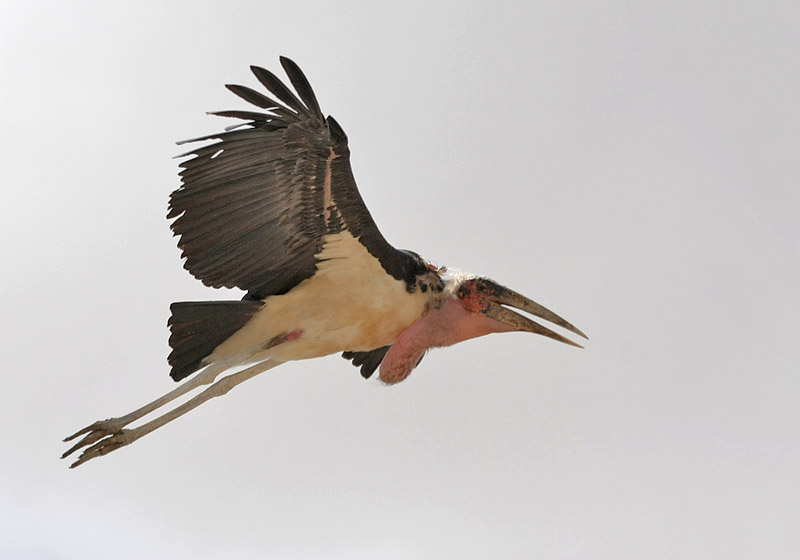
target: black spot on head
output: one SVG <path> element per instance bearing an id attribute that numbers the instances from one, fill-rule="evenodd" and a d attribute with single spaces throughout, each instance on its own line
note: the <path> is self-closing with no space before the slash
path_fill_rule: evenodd
<path id="1" fill-rule="evenodd" d="M 426 293 L 428 289 L 428 284 L 424 283 L 421 283 L 421 289 L 423 293 Z"/>

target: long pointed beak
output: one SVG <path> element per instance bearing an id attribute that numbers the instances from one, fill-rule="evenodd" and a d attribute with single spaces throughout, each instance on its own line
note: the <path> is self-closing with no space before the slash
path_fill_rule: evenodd
<path id="1" fill-rule="evenodd" d="M 588 340 L 587 336 L 579 329 L 552 311 L 522 295 L 504 286 L 495 283 L 495 289 L 488 306 L 482 313 L 517 330 L 529 332 L 545 336 L 563 343 L 582 348 L 583 346 L 524 316 L 503 306 L 510 306 L 552 323 Z"/>

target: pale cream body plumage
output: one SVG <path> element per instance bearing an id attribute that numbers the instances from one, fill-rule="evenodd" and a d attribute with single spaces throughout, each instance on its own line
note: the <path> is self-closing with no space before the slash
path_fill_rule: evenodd
<path id="1" fill-rule="evenodd" d="M 386 274 L 379 262 L 347 231 L 326 236 L 315 275 L 303 282 L 286 294 L 268 297 L 262 309 L 256 313 L 248 323 L 218 347 L 206 360 L 206 364 L 224 361 L 248 363 L 272 359 L 283 361 L 315 358 L 339 352 L 344 348 L 356 351 L 367 351 L 392 344 L 405 329 L 421 317 L 427 308 L 449 295 L 445 292 L 421 291 L 408 292 L 404 283 Z M 269 348 L 264 348 L 269 342 L 287 336 L 291 339 Z"/>

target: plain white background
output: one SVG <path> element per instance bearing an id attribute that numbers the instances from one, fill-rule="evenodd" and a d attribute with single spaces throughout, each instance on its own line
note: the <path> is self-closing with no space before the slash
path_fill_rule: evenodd
<path id="1" fill-rule="evenodd" d="M 406 2 L 389 5 L 363 2 L 195 2 L 6 2 L 0 22 L 0 110 L 2 169 L 0 222 L 3 383 L 0 428 L 3 453 L 0 481 L 0 556 L 7 558 L 348 558 L 796 558 L 800 556 L 800 351 L 798 345 L 800 301 L 800 9 L 796 2 Z M 216 131 L 231 123 L 203 112 L 246 107 L 223 84 L 257 85 L 247 67 L 254 63 L 278 71 L 281 53 L 295 59 L 306 72 L 323 107 L 347 130 L 361 192 L 387 239 L 439 263 L 486 274 L 552 308 L 590 334 L 585 351 L 526 334 L 495 335 L 431 353 L 407 381 L 393 388 L 365 380 L 339 356 L 281 366 L 119 452 L 70 471 L 59 439 L 96 419 L 122 414 L 173 388 L 166 362 L 168 305 L 173 301 L 240 297 L 205 288 L 183 269 L 165 217 L 168 194 L 178 185 L 175 141 Z"/>

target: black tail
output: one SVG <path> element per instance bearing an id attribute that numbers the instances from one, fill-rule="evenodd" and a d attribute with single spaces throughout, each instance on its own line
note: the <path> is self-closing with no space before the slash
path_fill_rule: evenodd
<path id="1" fill-rule="evenodd" d="M 171 315 L 168 322 L 171 332 L 169 343 L 172 349 L 167 361 L 172 367 L 170 375 L 175 381 L 180 381 L 203 366 L 202 360 L 210 355 L 214 349 L 242 327 L 263 305 L 263 301 L 206 301 L 202 302 L 177 302 L 170 305 Z"/>

